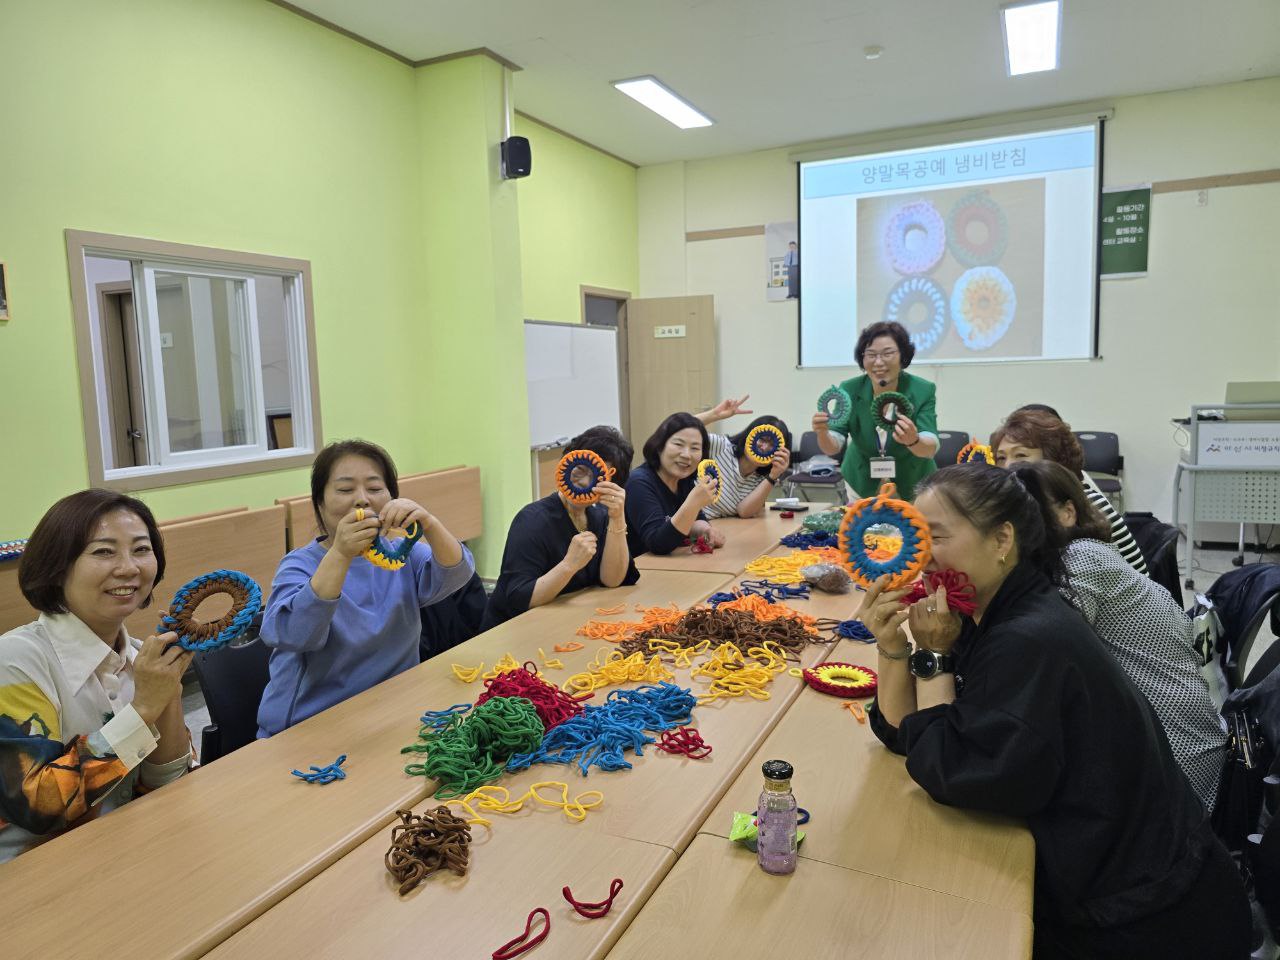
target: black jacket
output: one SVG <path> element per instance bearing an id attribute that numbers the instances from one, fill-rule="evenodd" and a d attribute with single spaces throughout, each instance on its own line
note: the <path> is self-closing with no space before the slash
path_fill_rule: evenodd
<path id="1" fill-rule="evenodd" d="M 632 471 L 626 485 L 626 516 L 629 530 L 628 534 L 632 557 L 648 553 L 663 555 L 669 554 L 686 543 L 687 537 L 671 524 L 671 518 L 679 509 L 696 483 L 696 476 L 691 476 L 679 481 L 675 493 L 669 489 L 655 470 L 646 463 Z"/>
<path id="2" fill-rule="evenodd" d="M 896 730 L 873 709 L 872 728 L 887 747 L 906 755 L 908 773 L 939 803 L 1025 817 L 1036 843 L 1036 917 L 1076 925 L 1108 927 L 1129 923 L 1176 903 L 1196 880 L 1213 839 L 1202 807 L 1173 757 L 1153 711 L 1083 620 L 1042 574 L 1020 567 L 1008 576 L 978 626 L 967 620 L 956 649 L 957 701 L 910 714 Z"/>
<path id="3" fill-rule="evenodd" d="M 524 506 L 512 521 L 505 546 L 499 578 L 489 599 L 482 626 L 486 630 L 527 611 L 536 581 L 563 560 L 571 541 L 578 533 L 557 492 Z M 597 553 L 587 565 L 575 573 L 561 593 L 565 594 L 601 584 L 600 575 L 603 553 L 607 539 L 608 513 L 605 507 L 595 504 L 586 508 L 587 529 L 597 536 Z M 629 562 L 623 585 L 630 585 L 638 582 L 639 574 L 633 561 Z"/>

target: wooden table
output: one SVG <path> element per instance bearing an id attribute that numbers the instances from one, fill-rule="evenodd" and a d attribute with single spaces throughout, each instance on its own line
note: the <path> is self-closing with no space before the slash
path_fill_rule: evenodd
<path id="1" fill-rule="evenodd" d="M 409 960 L 485 957 L 523 930 L 528 913 L 538 905 L 549 909 L 551 934 L 532 957 L 593 958 L 604 956 L 673 864 L 677 856 L 664 846 L 615 838 L 604 844 L 590 822 L 570 823 L 560 811 L 544 808 L 511 815 L 494 815 L 492 830 L 474 826 L 469 868 L 465 876 L 439 871 L 402 898 L 383 861 L 391 840 L 388 826 L 283 902 L 242 929 L 208 955 L 211 960 L 260 960 L 265 957 Z M 612 878 L 621 877 L 625 885 L 607 917 L 590 921 L 574 913 L 560 892 L 567 884 L 580 902 L 606 899 Z"/>
<path id="2" fill-rule="evenodd" d="M 735 517 L 713 520 L 712 524 L 726 536 L 725 546 L 708 554 L 693 554 L 690 547 L 682 547 L 667 555 L 644 554 L 636 558 L 636 565 L 642 572 L 647 570 L 713 571 L 734 575 L 741 574 L 748 562 L 778 547 L 780 538 L 799 529 L 805 514 L 799 512 L 792 519 L 782 519 L 779 512 L 766 508 L 761 517 L 745 519 Z"/>
<path id="3" fill-rule="evenodd" d="M 649 960 L 656 957 L 692 957 L 773 960 L 780 957 L 801 957 L 807 960 L 843 960 L 850 957 L 901 960 L 944 957 L 950 960 L 991 960 L 1028 957 L 1033 926 L 1028 915 L 826 863 L 802 859 L 793 876 L 773 877 L 759 869 L 754 853 L 720 838 L 701 833 L 679 860 L 608 955 L 609 960 Z"/>
<path id="4" fill-rule="evenodd" d="M 907 774 L 904 759 L 888 751 L 865 724 L 857 723 L 836 698 L 806 688 L 741 773 L 702 828 L 705 833 L 727 838 L 733 811 L 751 811 L 761 789 L 760 764 L 773 757 L 788 760 L 796 770 L 793 786 L 800 805 L 813 816 L 800 851 L 802 858 L 877 875 L 911 885 L 1031 916 L 1035 845 L 1025 825 L 1007 818 L 936 804 Z M 876 667 L 875 646 L 845 640 L 837 646 L 828 659 Z"/>
<path id="5" fill-rule="evenodd" d="M 424 800 L 429 782 L 404 774 L 401 748 L 414 740 L 422 710 L 475 699 L 479 688 L 458 682 L 449 663 L 492 663 L 505 652 L 537 659 L 536 648 L 568 640 L 598 605 L 694 603 L 726 582 L 723 575 L 654 572 L 633 586 L 573 595 L 533 611 L 313 717 L 271 739 L 256 742 L 172 784 L 0 866 L 0 894 L 10 902 L 41 905 L 14 913 L 5 926 L 5 959 L 49 957 L 51 946 L 59 957 L 97 956 L 103 943 L 125 943 L 146 958 L 198 957 L 392 822 L 395 810 Z M 347 780 L 318 787 L 291 778 L 289 770 L 328 763 L 345 752 Z M 145 920 L 135 910 L 119 910 L 103 895 L 104 883 L 146 899 Z M 595 649 L 564 656 L 567 671 L 586 663 Z"/>

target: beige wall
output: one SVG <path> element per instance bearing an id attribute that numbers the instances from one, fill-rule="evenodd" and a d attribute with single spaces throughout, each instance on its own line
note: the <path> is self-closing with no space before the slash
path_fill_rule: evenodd
<path id="1" fill-rule="evenodd" d="M 1169 418 L 1186 414 L 1190 403 L 1221 400 L 1227 380 L 1280 379 L 1280 301 L 1275 292 L 1280 239 L 1280 183 L 1210 190 L 1207 205 L 1198 206 L 1196 193 L 1161 194 L 1153 200 L 1150 274 L 1145 278 L 1102 283 L 1100 360 L 989 364 L 960 367 L 919 367 L 918 372 L 938 382 L 940 428 L 987 432 L 1013 407 L 1035 401 L 1053 404 L 1077 427 L 1119 432 L 1127 464 L 1127 507 L 1170 516 L 1173 467 L 1180 451 Z M 721 393 L 751 393 L 755 411 L 781 415 L 797 432 L 806 426 L 818 394 L 829 384 L 852 374 L 848 369 L 796 369 L 797 310 L 794 303 L 766 303 L 761 276 L 764 266 L 764 236 L 684 243 L 684 232 L 767 223 L 796 217 L 796 176 L 785 149 L 643 168 L 639 172 L 641 297 L 712 293 L 716 302 Z M 1280 77 L 1252 82 L 1114 100 L 1115 119 L 1107 124 L 1104 180 L 1110 186 L 1280 167 Z"/>

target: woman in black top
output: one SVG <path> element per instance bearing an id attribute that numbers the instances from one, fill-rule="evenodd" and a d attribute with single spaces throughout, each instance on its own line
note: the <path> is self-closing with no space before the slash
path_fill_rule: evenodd
<path id="1" fill-rule="evenodd" d="M 632 473 L 627 483 L 626 515 L 632 555 L 637 556 L 644 553 L 669 554 L 687 542 L 703 539 L 714 549 L 724 545 L 724 536 L 711 525 L 702 512 L 714 499 L 716 487 L 713 480 L 698 482 L 695 476 L 699 462 L 710 455 L 707 430 L 701 420 L 689 413 L 675 413 L 666 418 L 644 445 L 643 452 L 645 462 Z"/>
<path id="2" fill-rule="evenodd" d="M 1046 517 L 1016 475 L 980 463 L 945 468 L 923 480 L 914 503 L 927 520 L 935 543 L 929 569 L 953 568 L 967 574 L 977 591 L 977 609 L 971 620 L 948 612 L 944 588 L 906 609 L 899 603 L 907 591 L 874 586 L 865 598 L 863 620 L 877 638 L 880 687 L 871 715 L 874 732 L 891 749 L 906 756 L 908 773 L 938 802 L 1026 818 L 1036 844 L 1035 957 L 1043 958 L 1220 958 L 1232 960 L 1249 956 L 1250 920 L 1248 903 L 1236 868 L 1208 826 L 1202 806 L 1174 760 L 1153 711 L 1076 611 L 1060 596 L 1053 582 L 1062 558 L 1046 541 Z M 918 649 L 912 657 L 903 624 L 909 622 Z"/>
<path id="3" fill-rule="evenodd" d="M 568 502 L 558 491 L 524 507 L 511 522 L 499 576 L 481 624 L 484 631 L 560 595 L 592 586 L 614 587 L 636 583 L 640 576 L 631 559 L 627 538 L 624 488 L 635 451 L 615 428 L 598 425 L 571 440 L 564 451 L 589 450 L 599 455 L 615 471 L 612 481 L 595 485 L 601 496 L 597 503 L 584 507 Z"/>

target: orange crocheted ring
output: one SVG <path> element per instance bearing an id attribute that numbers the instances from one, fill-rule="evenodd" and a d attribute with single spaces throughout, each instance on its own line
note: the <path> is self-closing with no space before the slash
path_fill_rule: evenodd
<path id="1" fill-rule="evenodd" d="M 598 454 L 589 450 L 573 450 L 563 456 L 556 469 L 556 486 L 560 493 L 569 501 L 580 505 L 590 505 L 598 501 L 599 493 L 594 489 L 598 483 L 611 480 L 615 472 Z M 573 479 L 573 473 L 578 467 L 586 468 L 591 474 L 590 479 L 583 485 L 576 484 Z"/>
<path id="2" fill-rule="evenodd" d="M 927 522 L 915 507 L 908 503 L 894 498 L 897 488 L 891 483 L 885 483 L 877 496 L 860 500 L 847 507 L 838 532 L 839 549 L 842 563 L 854 581 L 864 588 L 868 588 L 882 576 L 889 576 L 888 589 L 897 589 L 915 580 L 930 560 L 932 542 Z"/>

